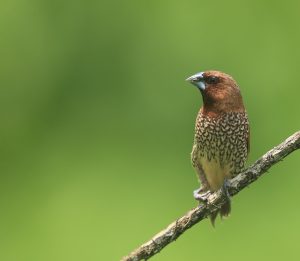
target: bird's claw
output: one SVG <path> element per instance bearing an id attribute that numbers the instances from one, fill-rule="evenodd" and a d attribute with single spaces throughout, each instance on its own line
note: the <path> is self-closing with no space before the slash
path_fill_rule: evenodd
<path id="1" fill-rule="evenodd" d="M 203 203 L 207 202 L 208 198 L 209 194 L 210 196 L 210 191 L 202 191 L 201 188 L 193 191 L 193 195 L 195 199 L 201 202 L 205 202 Z"/>

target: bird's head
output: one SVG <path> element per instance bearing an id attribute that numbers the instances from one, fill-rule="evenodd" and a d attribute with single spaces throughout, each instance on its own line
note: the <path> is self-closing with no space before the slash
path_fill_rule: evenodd
<path id="1" fill-rule="evenodd" d="M 244 110 L 243 102 L 239 88 L 237 84 L 233 78 L 229 75 L 219 71 L 207 71 L 203 72 L 197 73 L 186 79 L 189 82 L 196 86 L 201 92 L 203 99 L 204 109 L 212 110 L 216 112 L 240 111 Z"/>

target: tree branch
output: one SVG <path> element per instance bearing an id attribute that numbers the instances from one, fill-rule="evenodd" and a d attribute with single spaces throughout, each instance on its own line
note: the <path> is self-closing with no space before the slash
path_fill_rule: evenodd
<path id="1" fill-rule="evenodd" d="M 149 241 L 139 247 L 127 256 L 123 257 L 122 261 L 131 261 L 146 260 L 162 250 L 166 246 L 175 240 L 188 229 L 200 221 L 204 219 L 211 213 L 219 209 L 225 201 L 224 197 L 220 196 L 220 191 L 207 195 L 207 204 L 200 204 L 199 206 L 192 209 L 183 216 L 172 223 L 165 229 L 156 235 Z M 300 148 L 300 131 L 298 131 L 283 142 L 269 151 L 244 171 L 229 181 L 228 191 L 231 196 L 235 195 L 260 177 L 272 166 L 280 161 L 293 151 Z"/>

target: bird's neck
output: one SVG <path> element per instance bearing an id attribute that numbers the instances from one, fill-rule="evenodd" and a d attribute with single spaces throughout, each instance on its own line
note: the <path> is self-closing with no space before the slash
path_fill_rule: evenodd
<path id="1" fill-rule="evenodd" d="M 227 100 L 221 102 L 217 101 L 213 101 L 205 99 L 203 99 L 203 106 L 201 109 L 202 114 L 207 116 L 214 117 L 218 117 L 224 114 L 232 112 L 245 112 L 245 110 L 242 99 L 238 98 L 239 99 Z"/>

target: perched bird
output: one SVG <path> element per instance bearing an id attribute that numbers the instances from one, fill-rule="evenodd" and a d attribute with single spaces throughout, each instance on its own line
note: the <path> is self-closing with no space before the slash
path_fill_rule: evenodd
<path id="1" fill-rule="evenodd" d="M 232 178 L 243 170 L 249 150 L 249 134 L 250 136 L 248 117 L 243 102 L 239 87 L 235 81 L 230 75 L 217 71 L 204 71 L 196 74 L 186 79 L 186 80 L 194 85 L 200 90 L 203 100 L 203 105 L 200 110 L 196 119 L 195 130 L 194 143 L 191 155 L 192 164 L 196 171 L 201 184 L 201 188 L 194 192 L 194 197 L 200 201 L 208 192 L 214 192 L 220 189 L 223 189 L 223 194 L 226 198 L 226 203 L 222 206 L 220 210 L 211 214 L 210 218 L 213 226 L 219 211 L 221 217 L 228 216 L 231 209 L 229 195 L 226 188 L 226 184 L 227 180 Z"/>

